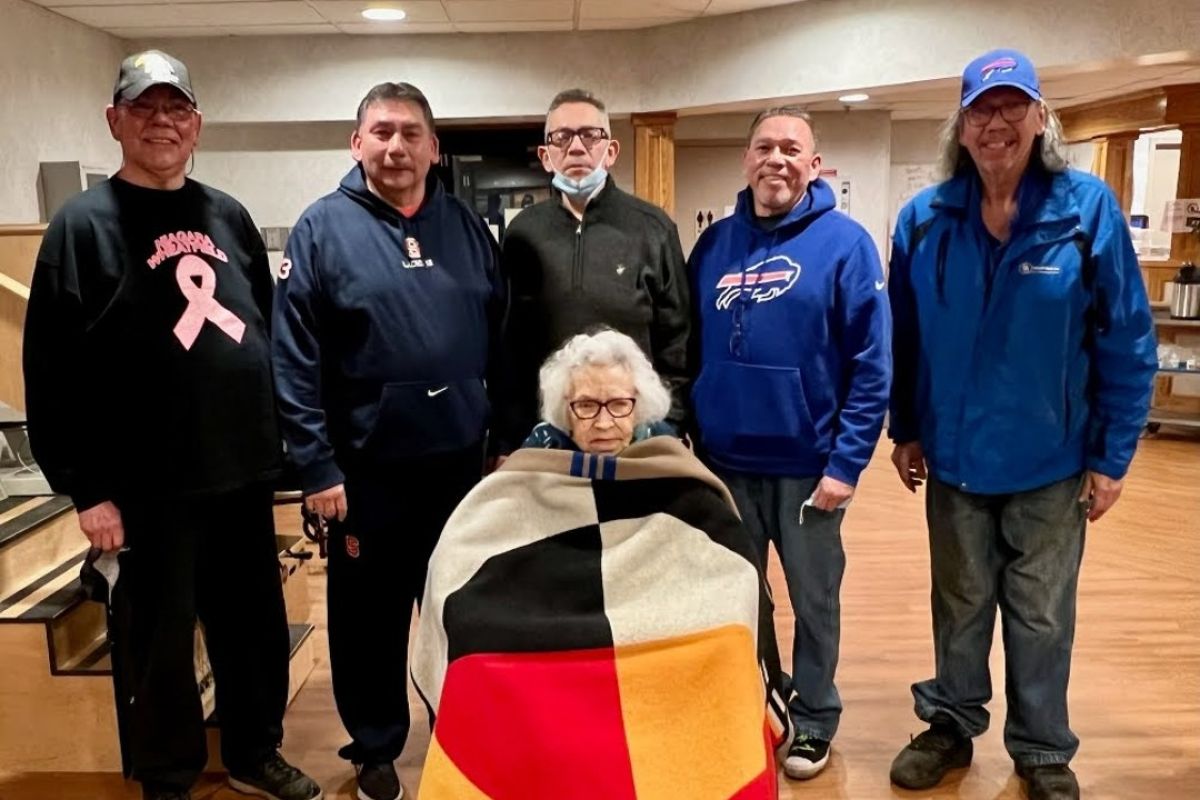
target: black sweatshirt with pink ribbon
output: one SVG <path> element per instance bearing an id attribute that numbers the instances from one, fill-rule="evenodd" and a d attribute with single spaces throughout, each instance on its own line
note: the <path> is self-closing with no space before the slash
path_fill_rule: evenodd
<path id="1" fill-rule="evenodd" d="M 24 338 L 26 409 L 33 455 L 55 491 L 70 495 L 80 510 L 103 501 L 225 492 L 279 476 L 281 447 L 272 383 L 269 340 L 272 281 L 264 244 L 247 211 L 228 195 L 193 181 L 172 192 L 145 188 L 114 178 L 72 198 L 52 220 L 43 239 L 32 281 Z"/>

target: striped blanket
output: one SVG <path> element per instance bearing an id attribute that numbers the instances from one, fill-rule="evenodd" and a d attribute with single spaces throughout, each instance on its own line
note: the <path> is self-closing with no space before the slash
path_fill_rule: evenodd
<path id="1" fill-rule="evenodd" d="M 431 560 L 413 662 L 413 679 L 436 719 L 419 793 L 425 800 L 776 800 L 775 751 L 791 734 L 778 688 L 780 676 L 770 595 L 751 543 L 725 487 L 676 438 L 657 437 L 633 444 L 617 457 L 553 450 L 521 449 L 468 495 L 450 518 Z"/>

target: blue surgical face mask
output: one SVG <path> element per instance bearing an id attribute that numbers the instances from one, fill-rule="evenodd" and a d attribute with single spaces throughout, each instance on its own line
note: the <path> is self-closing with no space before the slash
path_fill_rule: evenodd
<path id="1" fill-rule="evenodd" d="M 590 198 L 606 181 L 608 174 L 604 167 L 600 166 L 587 175 L 577 180 L 571 178 L 556 170 L 551 184 L 570 198 L 576 200 L 585 200 Z"/>

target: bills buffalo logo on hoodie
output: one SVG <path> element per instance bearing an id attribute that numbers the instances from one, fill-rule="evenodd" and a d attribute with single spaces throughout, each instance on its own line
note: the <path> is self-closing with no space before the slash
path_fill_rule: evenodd
<path id="1" fill-rule="evenodd" d="M 776 255 L 750 266 L 743 270 L 728 272 L 718 279 L 716 287 L 720 292 L 716 300 L 716 307 L 721 310 L 728 310 L 735 299 L 745 291 L 750 292 L 750 299 L 758 303 L 768 302 L 781 296 L 793 287 L 801 272 L 801 266 L 786 255 Z"/>
<path id="2" fill-rule="evenodd" d="M 982 67 L 980 71 L 981 80 L 985 82 L 991 79 L 994 75 L 1006 73 L 1014 70 L 1017 66 L 1017 61 L 1010 57 L 1003 57 L 990 62 Z"/>

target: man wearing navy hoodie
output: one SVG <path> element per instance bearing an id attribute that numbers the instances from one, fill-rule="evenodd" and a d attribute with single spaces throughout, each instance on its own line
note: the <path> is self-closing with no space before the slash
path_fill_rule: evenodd
<path id="1" fill-rule="evenodd" d="M 765 564 L 768 543 L 773 541 L 782 563 L 796 618 L 789 710 L 797 733 L 784 764 L 788 777 L 808 780 L 825 767 L 842 708 L 834 682 L 840 639 L 840 588 L 845 562 L 840 532 L 843 514 L 880 435 L 890 389 L 890 314 L 880 256 L 863 227 L 835 209 L 834 191 L 819 177 L 820 159 L 810 117 L 797 107 L 778 107 L 760 113 L 752 123 L 743 165 L 748 187 L 739 194 L 735 215 L 714 224 L 701 236 L 690 257 L 689 272 L 696 310 L 700 371 L 692 395 L 701 452 L 728 485 Z"/>
<path id="2" fill-rule="evenodd" d="M 306 506 L 329 520 L 328 613 L 333 690 L 340 716 L 353 741 L 339 752 L 356 765 L 360 800 L 393 800 L 403 795 L 393 764 L 403 749 L 410 725 L 406 680 L 407 639 L 414 600 L 420 601 L 429 557 L 448 515 L 480 477 L 491 406 L 506 296 L 494 241 L 479 215 L 445 191 L 430 170 L 439 156 L 431 108 L 419 89 L 403 82 L 375 86 L 360 103 L 350 148 L 357 162 L 334 192 L 316 201 L 300 218 L 287 244 L 274 311 L 276 330 L 273 355 L 283 427 L 290 454 L 300 474 Z"/>

